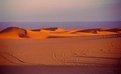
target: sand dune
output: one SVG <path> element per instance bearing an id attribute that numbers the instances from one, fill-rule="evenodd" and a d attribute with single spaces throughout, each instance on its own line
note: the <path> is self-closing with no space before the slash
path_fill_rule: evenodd
<path id="1" fill-rule="evenodd" d="M 83 35 L 88 35 L 86 36 L 91 35 L 97 35 L 95 36 L 102 35 L 109 35 L 118 34 L 118 33 L 106 31 L 101 31 L 97 32 L 95 33 L 97 34 L 93 33 L 87 33 L 81 32 L 78 34 Z"/>
<path id="2" fill-rule="evenodd" d="M 86 29 L 78 30 L 80 29 L 71 30 L 67 30 L 55 27 L 53 28 L 44 28 L 40 29 L 28 30 L 16 27 L 10 27 L 5 29 L 1 31 L 0 32 L 0 39 L 21 39 L 28 38 L 39 39 L 54 38 L 68 37 L 83 36 L 93 36 L 104 35 L 108 35 L 119 34 L 121 33 L 121 29 L 120 28 L 106 29 L 99 29 L 101 28 L 93 29 Z"/>
<path id="3" fill-rule="evenodd" d="M 36 29 L 38 30 L 27 30 L 15 27 L 10 27 L 0 32 L 0 39 L 17 39 L 28 38 L 41 39 L 50 38 L 61 37 L 65 37 L 76 36 L 78 35 L 66 33 L 64 29 L 56 28 L 45 28 L 40 30 Z"/>
<path id="4" fill-rule="evenodd" d="M 32 29 L 32 31 L 39 31 L 43 30 L 54 31 L 58 29 L 58 27 L 54 27 L 50 28 L 46 28 L 36 29 Z"/>
<path id="5" fill-rule="evenodd" d="M 61 31 L 63 30 L 58 29 L 54 31 L 46 30 L 41 30 L 37 32 L 32 31 L 28 30 L 27 29 L 27 34 L 29 38 L 36 38 L 40 39 L 51 38 L 57 38 L 66 37 L 79 36 L 75 34 L 71 34 L 64 32 Z"/>
<path id="6" fill-rule="evenodd" d="M 27 31 L 27 35 L 29 38 L 40 39 L 44 39 L 48 37 L 49 35 L 49 33 L 44 31 L 45 32 L 36 32 L 28 30 Z"/>
<path id="7" fill-rule="evenodd" d="M 58 29 L 58 27 L 53 27 L 51 28 L 43 28 L 40 30 L 45 30 L 54 31 Z"/>
<path id="8" fill-rule="evenodd" d="M 27 31 L 24 29 L 16 27 L 10 27 L 5 29 L 1 31 L 0 32 L 0 39 L 5 39 L 9 38 L 12 39 L 10 38 L 14 39 L 27 38 L 28 36 L 27 35 Z"/>
<path id="9" fill-rule="evenodd" d="M 76 32 L 83 32 L 90 33 L 97 34 L 98 31 L 101 31 L 101 29 L 83 29 L 85 30 L 80 30 Z"/>
<path id="10" fill-rule="evenodd" d="M 121 31 L 121 28 L 113 28 L 111 29 L 107 29 L 104 31 L 116 32 L 117 32 Z"/>
<path id="11" fill-rule="evenodd" d="M 54 31 L 56 32 L 66 32 L 66 30 L 59 28 Z"/>
<path id="12" fill-rule="evenodd" d="M 61 28 L 55 27 L 53 28 L 43 28 L 39 31 L 44 31 L 42 30 L 46 31 L 55 32 L 61 33 L 62 32 L 66 32 L 67 30 Z"/>
<path id="13" fill-rule="evenodd" d="M 74 30 L 70 31 L 70 33 L 75 34 L 79 34 L 81 36 L 93 36 L 104 35 L 108 35 L 119 34 L 119 33 L 111 31 L 100 29 L 86 29 L 82 30 Z"/>

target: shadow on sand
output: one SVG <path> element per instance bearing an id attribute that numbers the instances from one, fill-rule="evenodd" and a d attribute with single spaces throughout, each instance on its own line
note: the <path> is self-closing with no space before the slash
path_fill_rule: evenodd
<path id="1" fill-rule="evenodd" d="M 121 67 L 119 66 L 0 66 L 0 74 L 120 74 L 121 72 Z"/>

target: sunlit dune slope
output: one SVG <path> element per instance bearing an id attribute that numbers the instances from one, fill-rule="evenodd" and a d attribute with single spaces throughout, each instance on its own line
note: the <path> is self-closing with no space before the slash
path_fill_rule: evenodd
<path id="1" fill-rule="evenodd" d="M 40 39 L 44 39 L 48 37 L 49 35 L 49 33 L 44 31 L 45 32 L 39 32 L 41 31 L 37 32 L 36 32 L 28 30 L 27 31 L 27 35 L 29 38 Z"/>
<path id="2" fill-rule="evenodd" d="M 55 28 L 57 27 L 53 28 L 44 28 L 40 29 L 40 32 L 39 29 L 32 31 L 34 30 L 30 31 L 32 30 L 27 30 L 27 36 L 30 38 L 34 38 L 37 39 L 35 38 L 39 39 L 52 38 L 66 37 L 80 36 L 76 34 L 71 34 L 66 31 L 66 30 L 59 28 Z"/>
<path id="3" fill-rule="evenodd" d="M 10 27 L 5 29 L 1 31 L 0 32 L 0 39 L 5 39 L 9 38 L 14 39 L 27 38 L 27 31 L 24 29 L 16 27 Z"/>
<path id="4" fill-rule="evenodd" d="M 66 32 L 66 30 L 59 28 L 54 31 L 56 32 Z"/>
<path id="5" fill-rule="evenodd" d="M 55 31 L 44 30 L 38 31 L 40 32 L 36 32 L 28 30 L 27 31 L 27 36 L 30 38 L 45 39 L 46 38 L 53 38 L 66 37 L 78 36 L 80 35 L 75 34 L 71 34 L 64 32 L 59 32 L 59 33 Z"/>
<path id="6" fill-rule="evenodd" d="M 96 34 L 101 35 L 107 35 L 116 34 L 118 33 L 107 31 L 100 31 Z"/>

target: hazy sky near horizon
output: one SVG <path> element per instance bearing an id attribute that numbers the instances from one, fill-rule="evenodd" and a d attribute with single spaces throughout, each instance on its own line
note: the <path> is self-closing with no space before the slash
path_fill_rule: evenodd
<path id="1" fill-rule="evenodd" d="M 11 21 L 15 22 L 18 21 L 37 22 L 46 21 L 53 22 L 57 21 L 61 22 L 66 21 L 120 21 L 121 19 L 121 0 L 0 0 L 0 21 Z"/>

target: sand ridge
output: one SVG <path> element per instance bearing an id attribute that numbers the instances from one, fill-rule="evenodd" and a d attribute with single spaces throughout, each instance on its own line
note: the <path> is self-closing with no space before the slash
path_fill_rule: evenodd
<path id="1" fill-rule="evenodd" d="M 24 29 L 16 27 L 9 27 L 1 31 L 0 32 L 0 39 L 21 39 L 28 38 L 39 39 L 54 38 L 69 37 L 85 36 L 95 36 L 104 35 L 108 35 L 121 34 L 120 31 L 121 33 L 121 29 L 119 28 L 103 29 L 98 28 L 92 29 L 80 29 L 82 30 L 77 29 L 71 30 L 67 30 L 60 28 L 55 27 L 53 28 L 45 28 L 32 30 Z"/>

